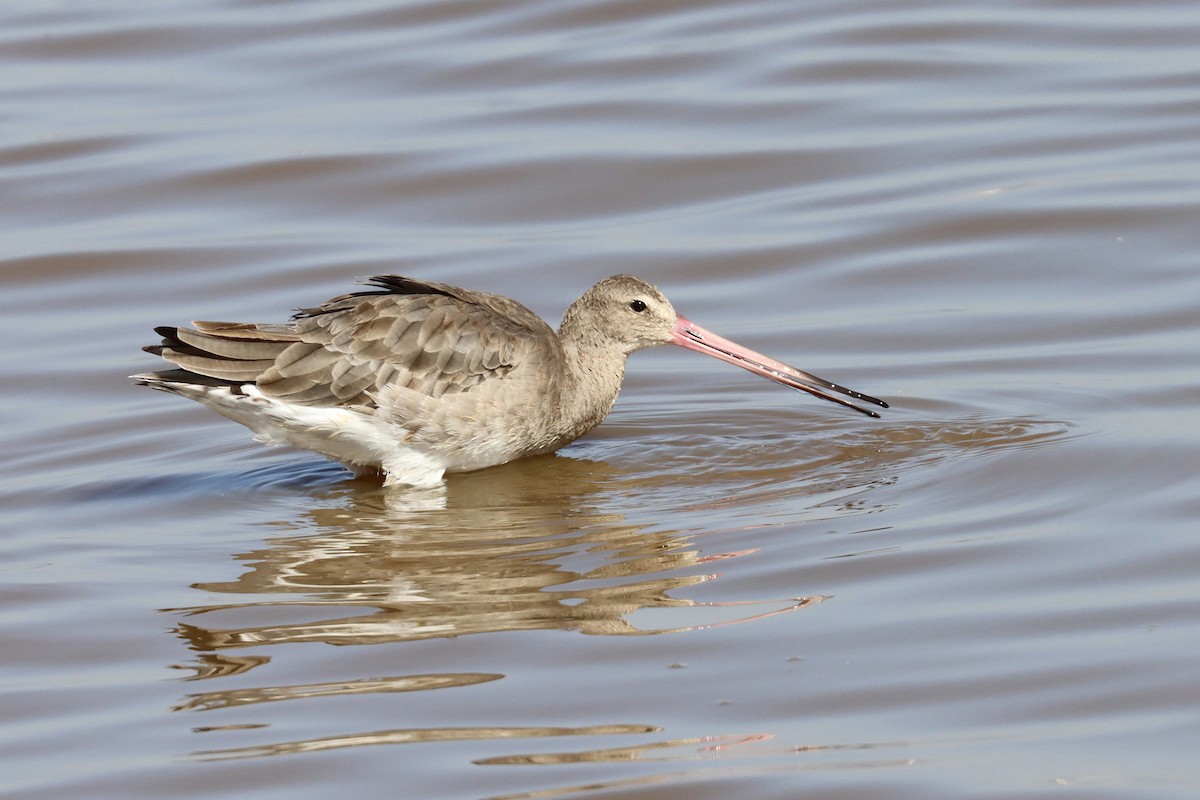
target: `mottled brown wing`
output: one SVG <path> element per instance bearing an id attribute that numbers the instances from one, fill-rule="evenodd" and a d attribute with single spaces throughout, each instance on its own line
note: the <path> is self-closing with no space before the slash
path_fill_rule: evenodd
<path id="1" fill-rule="evenodd" d="M 488 381 L 500 379 L 533 355 L 550 361 L 558 357 L 554 333 L 537 315 L 508 298 L 394 276 L 379 276 L 369 281 L 377 290 L 342 295 L 318 307 L 301 311 L 288 326 L 198 322 L 195 329 L 160 329 L 165 342 L 152 350 L 189 371 L 233 381 L 254 381 L 264 394 L 307 405 L 374 405 L 372 394 L 387 385 L 406 387 L 432 397 L 469 390 Z"/>

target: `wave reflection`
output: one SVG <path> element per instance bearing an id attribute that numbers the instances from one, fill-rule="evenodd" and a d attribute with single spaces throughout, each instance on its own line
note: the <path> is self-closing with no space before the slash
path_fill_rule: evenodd
<path id="1" fill-rule="evenodd" d="M 500 631 L 556 629 L 601 635 L 639 635 L 677 631 L 747 620 L 804 607 L 821 598 L 802 597 L 710 603 L 672 596 L 672 592 L 717 578 L 710 566 L 753 551 L 705 553 L 689 534 L 631 522 L 565 495 L 556 502 L 522 502 L 520 467 L 474 475 L 465 494 L 452 485 L 436 510 L 414 504 L 410 496 L 352 483 L 337 499 L 305 512 L 299 521 L 278 523 L 280 528 L 316 531 L 273 538 L 263 547 L 237 556 L 249 569 L 234 581 L 195 583 L 196 589 L 242 599 L 181 609 L 190 619 L 176 628 L 196 651 L 208 652 L 259 645 L 306 642 L 342 645 L 396 642 Z M 668 628 L 643 628 L 629 621 L 633 611 L 665 608 L 694 610 L 694 616 Z M 732 619 L 713 608 L 762 604 L 757 612 Z M 597 465 L 557 458 L 553 468 L 574 463 L 586 476 Z"/>

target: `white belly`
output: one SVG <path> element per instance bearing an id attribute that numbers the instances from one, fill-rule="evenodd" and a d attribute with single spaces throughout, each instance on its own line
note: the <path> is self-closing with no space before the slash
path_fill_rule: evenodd
<path id="1" fill-rule="evenodd" d="M 254 431 L 259 442 L 271 445 L 287 445 L 310 450 L 342 463 L 356 472 L 379 471 L 385 473 L 385 485 L 406 485 L 428 487 L 440 484 L 446 471 L 480 468 L 510 460 L 501 453 L 479 454 L 478 464 L 461 464 L 439 452 L 421 446 L 404 430 L 369 410 L 317 407 L 292 404 L 265 396 L 251 383 L 240 387 L 245 394 L 237 394 L 225 388 L 197 387 L 203 396 L 193 396 L 206 406 Z"/>

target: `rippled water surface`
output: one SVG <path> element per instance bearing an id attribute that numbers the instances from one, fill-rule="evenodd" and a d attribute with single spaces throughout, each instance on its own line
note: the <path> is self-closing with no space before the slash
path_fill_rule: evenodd
<path id="1" fill-rule="evenodd" d="M 1193 3 L 703 2 L 229 2 L 6 3 L 0 10 L 0 382 L 0 796 L 18 798 L 932 798 L 1194 798 L 1200 786 L 1200 538 L 1200 224 L 1200 8 Z M 660 285 L 684 314 L 745 344 L 891 402 L 882 420 L 869 420 L 672 347 L 634 356 L 617 409 L 598 431 L 559 453 L 448 480 L 443 491 L 387 491 L 306 453 L 257 447 L 244 430 L 195 405 L 131 385 L 126 375 L 154 368 L 152 326 L 202 319 L 273 321 L 348 289 L 354 278 L 391 271 L 515 296 L 550 320 L 597 278 L 632 271 Z"/>

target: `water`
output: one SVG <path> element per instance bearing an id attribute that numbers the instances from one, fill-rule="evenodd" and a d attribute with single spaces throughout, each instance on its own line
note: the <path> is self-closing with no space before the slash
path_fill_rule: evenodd
<path id="1" fill-rule="evenodd" d="M 1200 419 L 1196 418 L 1200 308 L 1196 213 L 1200 197 L 1200 12 L 1193 4 L 713 3 L 408 3 L 16 3 L 0 12 L 0 284 L 3 296 L 0 414 L 0 796 L 26 798 L 629 797 L 1193 798 L 1199 784 L 1196 665 L 1200 652 Z M 194 405 L 132 386 L 125 375 L 154 368 L 151 326 L 202 319 L 277 321 L 374 273 L 397 272 L 515 296 L 551 320 L 595 279 L 625 270 L 655 281 L 687 316 L 747 345 L 893 403 L 882 421 L 869 420 L 671 347 L 635 356 L 617 410 L 597 432 L 560 453 L 450 480 L 440 493 L 386 492 L 308 454 L 256 447 L 244 430 Z"/>

